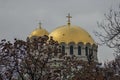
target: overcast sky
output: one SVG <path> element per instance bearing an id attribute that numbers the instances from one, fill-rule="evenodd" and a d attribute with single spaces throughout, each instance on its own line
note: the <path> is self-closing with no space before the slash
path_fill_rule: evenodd
<path id="1" fill-rule="evenodd" d="M 8 40 L 12 40 L 15 38 L 23 39 L 25 40 L 26 38 L 32 31 L 38 27 L 38 24 L 40 20 L 42 23 L 42 27 L 46 29 L 50 32 L 59 26 L 64 25 L 67 23 L 66 15 L 69 13 L 72 15 L 71 23 L 75 25 L 77 25 L 81 27 L 90 33 L 94 40 L 97 42 L 98 40 L 95 36 L 93 32 L 94 31 L 99 30 L 97 27 L 97 21 L 102 22 L 100 21 L 104 20 L 104 14 L 108 12 L 110 8 L 112 8 L 116 9 L 118 6 L 120 2 L 119 0 L 0 0 L 0 39 L 5 38 Z M 111 60 L 114 58 L 113 53 L 113 51 L 108 48 L 104 46 L 99 46 L 98 53 L 98 58 L 100 62 L 102 61 Z"/>

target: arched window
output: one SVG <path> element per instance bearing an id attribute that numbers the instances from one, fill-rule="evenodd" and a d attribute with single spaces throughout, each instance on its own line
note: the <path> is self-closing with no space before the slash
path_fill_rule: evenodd
<path id="1" fill-rule="evenodd" d="M 78 46 L 78 55 L 81 55 L 81 46 Z"/>
<path id="2" fill-rule="evenodd" d="M 71 44 L 70 49 L 70 55 L 73 55 L 73 46 Z"/>
<path id="3" fill-rule="evenodd" d="M 62 45 L 62 53 L 65 53 L 65 47 L 66 46 Z"/>
<path id="4" fill-rule="evenodd" d="M 88 47 L 86 47 L 85 50 L 86 56 L 88 56 Z"/>
<path id="5" fill-rule="evenodd" d="M 93 49 L 89 49 L 89 55 L 91 55 L 92 57 L 93 53 Z"/>

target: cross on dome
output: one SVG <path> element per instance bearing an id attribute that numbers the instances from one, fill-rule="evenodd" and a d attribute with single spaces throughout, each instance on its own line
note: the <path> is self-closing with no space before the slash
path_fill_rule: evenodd
<path id="1" fill-rule="evenodd" d="M 67 19 L 68 17 L 68 25 L 70 25 L 70 18 L 72 18 L 72 15 L 71 17 L 69 12 L 67 17 L 66 15 Z"/>
<path id="2" fill-rule="evenodd" d="M 39 22 L 39 27 L 41 30 L 41 26 L 42 24 L 43 23 Z"/>

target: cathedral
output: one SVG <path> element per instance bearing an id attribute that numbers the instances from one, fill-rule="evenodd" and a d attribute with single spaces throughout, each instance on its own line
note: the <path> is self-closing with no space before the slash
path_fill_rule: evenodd
<path id="1" fill-rule="evenodd" d="M 58 41 L 58 42 L 61 46 L 61 48 L 62 52 L 66 53 L 68 55 L 73 55 L 77 56 L 78 59 L 85 61 L 87 61 L 87 58 L 90 53 L 94 54 L 93 55 L 93 60 L 96 62 L 98 62 L 97 54 L 97 50 L 98 46 L 97 45 L 89 33 L 80 27 L 75 25 L 71 25 L 70 17 L 71 18 L 72 18 L 69 13 L 68 16 L 66 16 L 68 19 L 68 23 L 65 25 L 58 27 L 51 32 L 50 33 L 45 29 L 41 27 L 41 23 L 39 23 L 39 27 L 33 31 L 31 33 L 29 37 L 31 38 L 38 37 L 46 35 L 48 35 L 48 36 L 53 38 L 53 40 Z"/>

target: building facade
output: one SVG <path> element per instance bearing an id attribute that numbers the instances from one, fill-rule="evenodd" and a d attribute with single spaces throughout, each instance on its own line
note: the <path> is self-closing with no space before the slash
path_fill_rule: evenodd
<path id="1" fill-rule="evenodd" d="M 53 38 L 53 40 L 58 41 L 58 42 L 61 46 L 61 48 L 62 52 L 69 56 L 73 55 L 77 56 L 78 59 L 81 60 L 87 61 L 90 54 L 91 55 L 92 53 L 93 57 L 92 57 L 95 62 L 98 62 L 97 53 L 98 46 L 97 45 L 93 39 L 88 32 L 81 28 L 81 27 L 74 25 L 71 24 L 70 19 L 71 18 L 72 18 L 69 13 L 67 17 L 68 19 L 68 23 L 65 25 L 59 27 L 54 30 L 50 33 L 46 30 L 41 27 L 41 23 L 39 24 L 39 28 L 35 29 L 30 35 L 29 37 L 31 38 L 36 37 L 47 35 L 48 35 L 48 36 Z"/>

